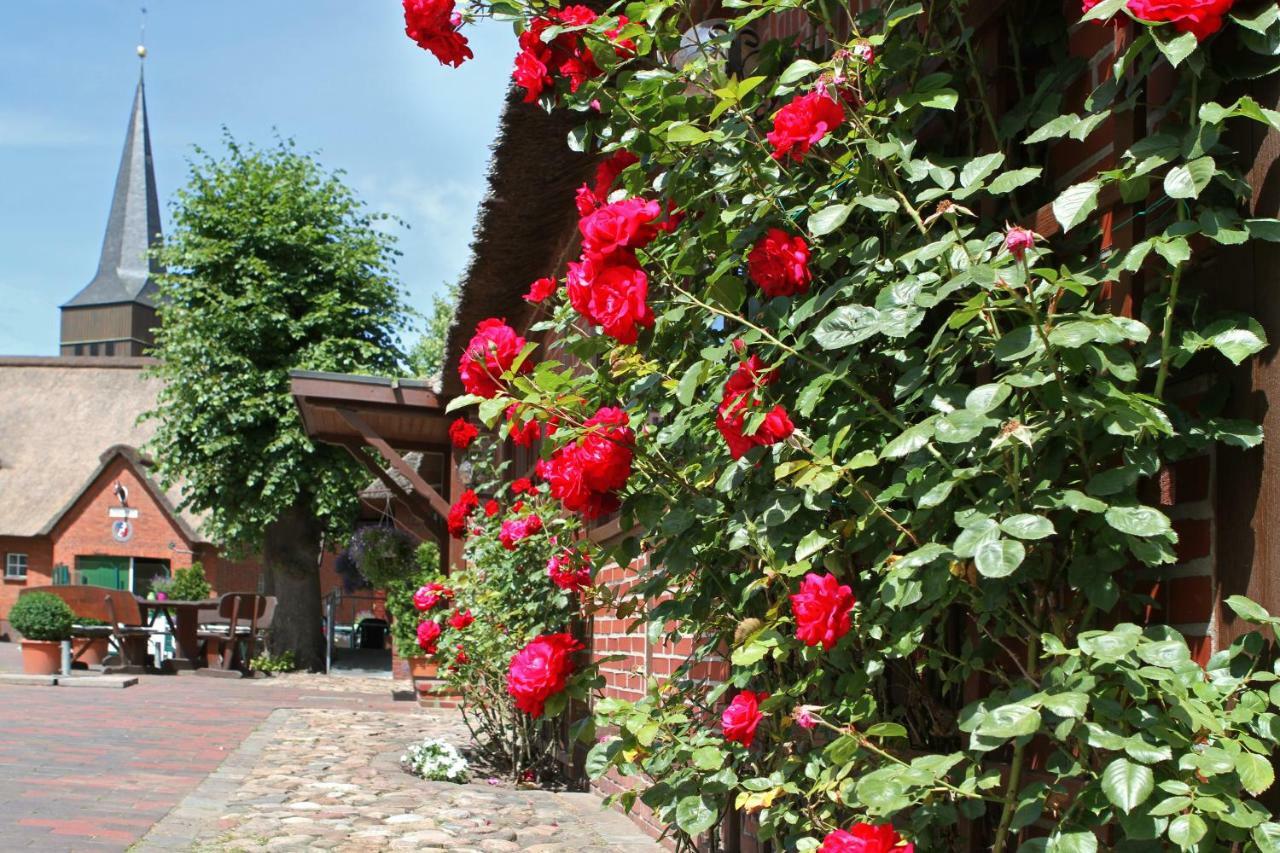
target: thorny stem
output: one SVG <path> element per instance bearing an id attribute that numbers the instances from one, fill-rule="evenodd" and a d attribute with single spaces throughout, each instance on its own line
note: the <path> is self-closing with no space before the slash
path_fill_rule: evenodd
<path id="1" fill-rule="evenodd" d="M 1016 811 L 1023 767 L 1025 760 L 1025 750 L 1030 737 L 1024 736 L 1017 741 L 1012 755 L 1001 817 L 995 835 L 992 853 L 1004 853 L 1008 842 L 1012 820 Z M 1038 641 L 1033 635 L 1028 640 L 1025 671 L 1035 665 Z"/>

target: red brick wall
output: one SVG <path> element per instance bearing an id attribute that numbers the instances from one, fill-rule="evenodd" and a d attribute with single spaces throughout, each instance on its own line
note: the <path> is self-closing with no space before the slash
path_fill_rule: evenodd
<path id="1" fill-rule="evenodd" d="M 3 579 L 0 583 L 0 639 L 11 635 L 6 616 L 21 590 L 29 586 L 43 586 L 51 583 L 53 561 L 51 543 L 47 537 L 0 537 L 0 574 L 2 574 L 5 557 L 8 553 L 19 553 L 26 554 L 28 559 L 28 568 L 26 580 L 17 580 Z"/>

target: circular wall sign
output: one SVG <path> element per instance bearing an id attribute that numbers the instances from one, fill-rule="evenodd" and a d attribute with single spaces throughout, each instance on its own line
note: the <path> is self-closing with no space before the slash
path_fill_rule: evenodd
<path id="1" fill-rule="evenodd" d="M 122 519 L 113 521 L 111 527 L 113 539 L 118 542 L 127 542 L 132 538 L 133 532 L 133 527 L 130 521 L 126 519 Z"/>

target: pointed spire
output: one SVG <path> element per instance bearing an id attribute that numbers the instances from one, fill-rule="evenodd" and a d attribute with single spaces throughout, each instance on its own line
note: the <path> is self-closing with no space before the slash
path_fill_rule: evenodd
<path id="1" fill-rule="evenodd" d="M 149 258 L 149 250 L 161 241 L 160 210 L 154 172 L 146 109 L 144 84 L 141 69 L 131 112 L 97 273 L 93 280 L 63 307 L 71 307 L 131 302 L 152 306 L 156 288 L 152 276 L 163 271 L 155 260 Z"/>

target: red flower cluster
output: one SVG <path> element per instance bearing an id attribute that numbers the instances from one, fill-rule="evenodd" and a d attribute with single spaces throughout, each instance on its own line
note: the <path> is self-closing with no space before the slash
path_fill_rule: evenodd
<path id="1" fill-rule="evenodd" d="M 514 404 L 506 409 L 506 416 L 509 427 L 509 436 L 513 443 L 520 447 L 531 448 L 541 436 L 541 429 L 537 420 L 532 418 L 521 423 L 519 416 L 519 406 Z"/>
<path id="2" fill-rule="evenodd" d="M 507 520 L 502 523 L 499 535 L 499 540 L 503 548 L 510 551 L 515 551 L 519 542 L 539 532 L 544 528 L 541 518 L 536 515 L 530 515 L 519 519 Z"/>
<path id="3" fill-rule="evenodd" d="M 1004 246 L 1018 261 L 1022 261 L 1027 250 L 1034 247 L 1037 235 L 1031 230 L 1020 227 L 1010 227 L 1006 233 Z"/>
<path id="4" fill-rule="evenodd" d="M 464 61 L 473 57 L 466 38 L 458 32 L 462 22 L 461 15 L 456 13 L 454 0 L 403 0 L 406 29 L 406 35 L 420 47 L 433 53 L 442 64 L 457 67 Z"/>
<path id="5" fill-rule="evenodd" d="M 489 499 L 484 506 L 484 513 L 486 517 L 492 517 L 496 515 L 500 512 L 500 505 L 495 499 Z"/>
<path id="6" fill-rule="evenodd" d="M 537 490 L 529 478 L 523 477 L 515 479 L 511 484 L 510 489 L 513 495 L 527 494 L 535 494 Z"/>
<path id="7" fill-rule="evenodd" d="M 427 620 L 420 623 L 417 629 L 417 642 L 421 649 L 430 654 L 436 653 L 438 640 L 442 632 L 440 625 L 434 621 Z"/>
<path id="8" fill-rule="evenodd" d="M 767 139 L 774 149 L 772 155 L 774 159 L 780 160 L 787 156 L 798 162 L 803 160 L 812 145 L 817 143 L 828 133 L 843 123 L 845 116 L 843 107 L 823 91 L 815 91 L 797 97 L 780 109 L 774 118 L 774 129 L 767 134 Z"/>
<path id="9" fill-rule="evenodd" d="M 802 237 L 790 235 L 780 228 L 770 228 L 751 250 L 747 257 L 749 276 L 769 298 L 807 293 L 812 279 L 809 264 L 809 247 Z"/>
<path id="10" fill-rule="evenodd" d="M 569 548 L 551 557 L 547 565 L 547 573 L 554 585 L 560 589 L 573 593 L 579 591 L 591 585 L 591 566 L 587 555 L 576 549 Z"/>
<path id="11" fill-rule="evenodd" d="M 830 651 L 839 639 L 849 632 L 851 625 L 851 612 L 856 600 L 850 587 L 839 583 L 833 575 L 827 574 L 807 573 L 804 578 L 799 592 L 790 596 L 790 601 L 797 628 L 796 637 L 809 646 L 822 645 L 824 650 Z"/>
<path id="12" fill-rule="evenodd" d="M 461 357 L 458 369 L 466 393 L 488 398 L 494 397 L 502 387 L 502 377 L 512 366 L 527 342 L 501 319 L 491 318 L 481 322 Z M 532 369 L 532 364 L 526 360 L 519 368 L 519 373 L 525 373 Z"/>
<path id="13" fill-rule="evenodd" d="M 413 595 L 413 603 L 416 609 L 421 612 L 426 612 L 442 604 L 447 605 L 454 595 L 452 590 L 438 582 L 433 582 L 421 587 Z"/>
<path id="14" fill-rule="evenodd" d="M 634 453 L 634 437 L 626 412 L 620 408 L 603 407 L 584 424 L 584 434 L 578 441 L 560 448 L 547 460 L 539 460 L 537 473 L 548 482 L 551 495 L 560 501 L 567 510 L 581 512 L 588 520 L 614 511 L 621 505 L 617 492 L 623 488 L 630 475 Z"/>
<path id="15" fill-rule="evenodd" d="M 534 717 L 541 717 L 546 700 L 564 689 L 573 670 L 572 655 L 584 647 L 568 633 L 539 636 L 531 641 L 513 657 L 509 665 L 507 687 L 518 708 Z"/>
<path id="16" fill-rule="evenodd" d="M 1201 41 L 1221 29 L 1224 17 L 1232 7 L 1235 0 L 1128 0 L 1126 7 L 1139 20 L 1157 23 L 1172 23 L 1179 32 L 1191 32 Z M 1088 12 L 1102 0 L 1083 0 L 1083 12 Z"/>
<path id="17" fill-rule="evenodd" d="M 914 845 L 903 840 L 891 825 L 873 825 L 865 823 L 856 823 L 848 830 L 837 830 L 827 835 L 819 849 L 819 853 L 914 853 Z"/>
<path id="18" fill-rule="evenodd" d="M 625 344 L 636 343 L 639 327 L 651 327 L 655 319 L 647 302 L 648 279 L 634 252 L 648 245 L 660 231 L 656 223 L 663 210 L 657 202 L 632 197 L 601 206 L 581 216 L 579 227 L 582 234 L 583 255 L 579 261 L 568 265 L 567 290 L 570 304 L 590 322 L 603 328 L 604 332 Z"/>
<path id="19" fill-rule="evenodd" d="M 453 447 L 460 450 L 466 450 L 479 433 L 478 429 L 464 418 L 457 418 L 450 426 L 448 432 Z"/>
<path id="20" fill-rule="evenodd" d="M 524 299 L 532 303 L 540 303 L 544 301 L 555 293 L 557 289 L 557 283 L 554 278 L 544 277 L 536 280 L 531 284 L 529 292 L 525 295 Z"/>
<path id="21" fill-rule="evenodd" d="M 519 36 L 520 53 L 516 57 L 512 78 L 517 85 L 525 89 L 525 103 L 536 102 L 543 92 L 554 87 L 553 73 L 568 79 L 571 91 L 576 93 L 583 84 L 601 73 L 591 50 L 586 46 L 579 28 L 593 24 L 599 16 L 594 11 L 583 5 L 573 5 L 558 9 L 552 9 L 530 21 L 528 29 Z M 628 23 L 626 16 L 618 16 L 618 26 L 605 32 L 605 37 L 616 42 L 615 49 L 620 53 L 634 51 L 635 45 L 628 40 L 616 41 L 620 29 Z M 561 32 L 548 41 L 543 38 L 545 31 L 552 26 L 564 27 L 567 31 Z"/>
<path id="22" fill-rule="evenodd" d="M 764 716 L 759 709 L 759 703 L 767 699 L 769 694 L 743 690 L 737 694 L 723 712 L 721 721 L 723 734 L 727 740 L 739 743 L 749 748 L 753 743 L 757 728 Z"/>
<path id="23" fill-rule="evenodd" d="M 756 391 L 776 380 L 776 371 L 772 369 L 765 370 L 757 355 L 753 355 L 746 361 L 742 362 L 726 383 L 715 425 L 725 440 L 734 459 L 739 459 L 755 446 L 768 446 L 784 440 L 794 432 L 794 426 L 785 408 L 779 404 L 770 410 L 754 434 L 745 434 L 748 415 L 761 404 Z"/>
<path id="24" fill-rule="evenodd" d="M 457 610 L 449 617 L 449 623 L 455 630 L 463 630 L 470 626 L 474 621 L 474 617 L 469 609 L 464 610 Z"/>
<path id="25" fill-rule="evenodd" d="M 465 538 L 469 516 L 479 505 L 479 500 L 473 490 L 467 489 L 450 508 L 447 519 L 447 528 L 452 537 L 461 539 Z"/>

